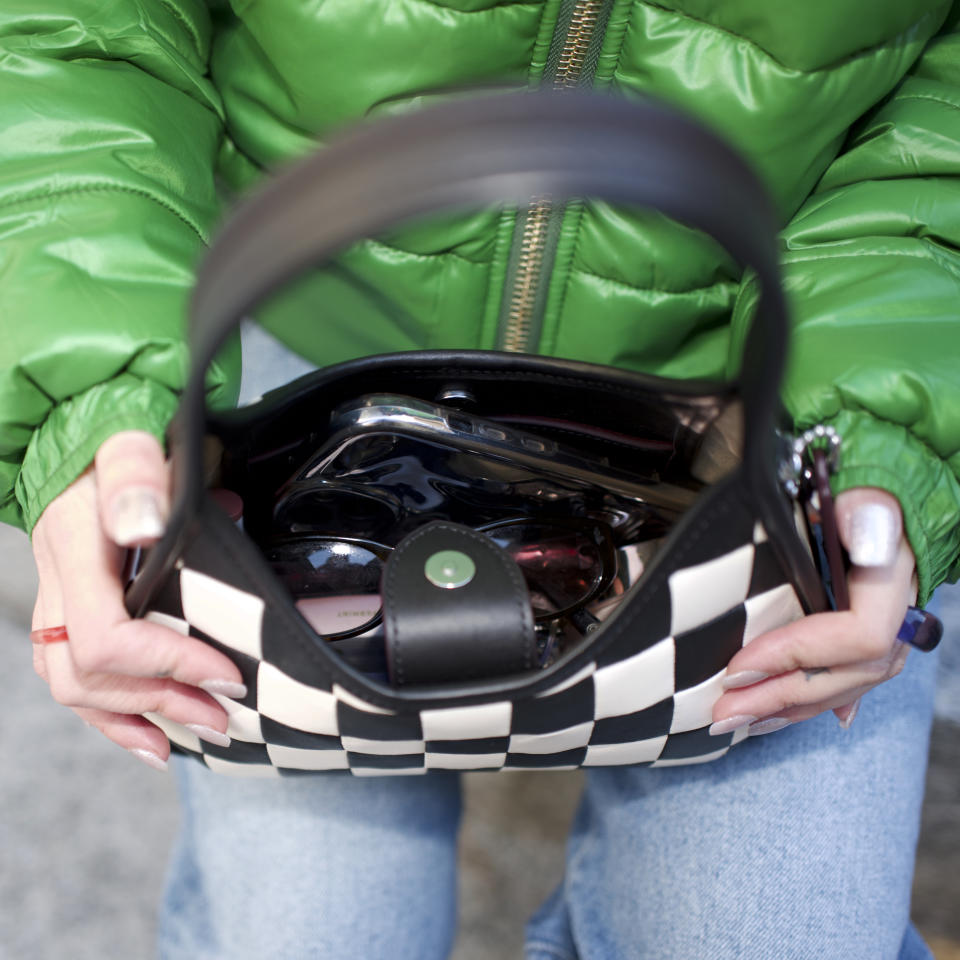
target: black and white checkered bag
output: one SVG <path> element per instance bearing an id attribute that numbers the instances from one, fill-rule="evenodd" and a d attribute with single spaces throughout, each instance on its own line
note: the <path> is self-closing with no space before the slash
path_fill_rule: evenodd
<path id="1" fill-rule="evenodd" d="M 221 699 L 230 716 L 229 748 L 202 742 L 187 730 L 155 717 L 174 745 L 222 773 L 259 776 L 335 770 L 361 775 L 421 774 L 431 770 L 561 769 L 619 764 L 676 765 L 721 757 L 743 734 L 707 735 L 726 665 L 739 648 L 761 633 L 826 605 L 824 590 L 776 475 L 775 431 L 787 324 L 776 264 L 776 219 L 754 177 L 735 155 L 707 131 L 664 107 L 577 94 L 521 94 L 462 101 L 366 127 L 299 164 L 241 206 L 204 263 L 191 309 L 193 368 L 172 441 L 177 483 L 172 521 L 127 594 L 130 611 L 207 641 L 237 662 L 249 693 L 242 703 Z M 203 492 L 203 436 L 215 433 L 225 449 L 224 471 L 246 500 L 268 499 L 290 469 L 308 455 L 333 405 L 364 392 L 393 391 L 429 399 L 453 381 L 467 385 L 480 403 L 557 414 L 627 432 L 639 424 L 691 449 L 734 396 L 744 411 L 744 448 L 740 462 L 687 509 L 618 609 L 581 644 L 545 669 L 465 682 L 396 688 L 374 681 L 343 661 L 307 624 L 260 551 Z M 763 298 L 744 348 L 744 364 L 735 386 L 684 383 L 552 358 L 473 351 L 436 351 L 371 357 L 320 370 L 248 409 L 218 416 L 203 412 L 203 372 L 240 319 L 283 283 L 363 238 L 412 216 L 468 203 L 521 202 L 532 196 L 592 196 L 656 208 L 714 236 L 755 275 Z"/>

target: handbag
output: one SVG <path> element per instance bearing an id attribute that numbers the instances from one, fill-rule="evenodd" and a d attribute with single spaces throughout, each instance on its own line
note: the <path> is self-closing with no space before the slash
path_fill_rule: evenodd
<path id="1" fill-rule="evenodd" d="M 229 747 L 202 742 L 182 727 L 155 717 L 176 750 L 194 755 L 214 771 L 255 777 L 344 770 L 355 775 L 422 774 L 432 770 L 562 769 L 619 764 L 673 765 L 715 760 L 746 735 L 744 731 L 711 737 L 707 731 L 727 663 L 741 646 L 769 629 L 829 605 L 816 565 L 798 527 L 795 504 L 780 482 L 779 387 L 786 344 L 786 309 L 777 271 L 776 213 L 748 166 L 711 132 L 665 106 L 577 92 L 537 92 L 463 99 L 363 126 L 292 167 L 239 206 L 202 264 L 189 311 L 192 370 L 170 436 L 175 495 L 168 528 L 127 591 L 128 610 L 213 644 L 237 662 L 249 694 L 241 702 L 219 698 L 230 714 Z M 432 401 L 466 390 L 486 416 L 513 411 L 595 425 L 605 433 L 642 432 L 670 444 L 673 476 L 686 472 L 711 429 L 733 404 L 743 411 L 743 447 L 734 469 L 702 489 L 676 522 L 615 611 L 545 669 L 530 669 L 523 657 L 505 672 L 393 687 L 357 670 L 311 629 L 257 545 L 221 510 L 205 488 L 204 445 L 212 434 L 223 448 L 223 482 L 243 497 L 253 530 L 291 470 L 310 456 L 334 407 L 363 393 L 395 393 Z M 743 346 L 741 370 L 732 384 L 679 381 L 553 357 L 470 350 L 417 351 L 365 357 L 317 370 L 241 410 L 218 414 L 204 410 L 204 372 L 240 321 L 277 289 L 361 239 L 412 218 L 465 205 L 520 203 L 544 194 L 554 198 L 593 197 L 654 208 L 715 238 L 754 275 L 762 298 Z M 463 638 L 485 632 L 508 659 L 531 625 L 510 562 L 504 567 L 485 537 L 457 523 L 438 523 L 411 534 L 393 553 L 406 556 L 385 574 L 384 622 L 424 661 L 455 656 Z M 422 576 L 425 562 L 448 542 L 473 558 L 484 582 L 474 592 L 436 589 Z"/>

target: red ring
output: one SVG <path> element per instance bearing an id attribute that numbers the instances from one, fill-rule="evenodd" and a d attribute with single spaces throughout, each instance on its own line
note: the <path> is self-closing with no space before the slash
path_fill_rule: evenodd
<path id="1" fill-rule="evenodd" d="M 58 626 L 34 630 L 30 634 L 31 642 L 35 644 L 50 644 L 70 641 L 65 625 Z"/>

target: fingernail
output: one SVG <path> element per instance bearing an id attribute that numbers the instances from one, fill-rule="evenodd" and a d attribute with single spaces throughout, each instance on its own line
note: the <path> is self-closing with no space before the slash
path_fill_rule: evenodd
<path id="1" fill-rule="evenodd" d="M 712 723 L 708 730 L 709 735 L 714 736 L 729 733 L 748 725 L 756 721 L 758 717 L 750 715 L 735 715 L 728 718 Z"/>
<path id="2" fill-rule="evenodd" d="M 247 695 L 247 688 L 243 683 L 225 680 L 215 679 L 202 682 L 199 684 L 200 688 L 210 694 L 217 694 L 232 699 L 244 699 Z"/>
<path id="3" fill-rule="evenodd" d="M 109 517 L 114 541 L 121 546 L 129 546 L 156 539 L 162 535 L 164 528 L 164 517 L 156 492 L 150 488 L 134 487 L 123 490 L 114 498 L 109 507 Z"/>
<path id="4" fill-rule="evenodd" d="M 849 712 L 845 718 L 839 721 L 840 727 L 846 730 L 850 728 L 858 712 L 862 698 L 858 698 L 853 704 Z"/>
<path id="5" fill-rule="evenodd" d="M 882 504 L 872 503 L 861 506 L 851 513 L 849 520 L 848 549 L 851 562 L 855 565 L 869 567 L 890 565 L 894 561 L 900 535 L 900 527 L 895 513 Z"/>
<path id="6" fill-rule="evenodd" d="M 745 687 L 769 678 L 768 674 L 758 671 L 740 671 L 725 677 L 722 682 L 723 689 L 726 690 Z"/>
<path id="7" fill-rule="evenodd" d="M 167 772 L 167 762 L 163 760 L 160 756 L 146 749 L 131 749 L 129 752 L 153 769 L 163 772 Z"/>
<path id="8" fill-rule="evenodd" d="M 208 726 L 199 724 L 187 724 L 184 726 L 202 740 L 223 747 L 229 747 L 231 743 L 231 738 L 227 735 Z"/>
<path id="9" fill-rule="evenodd" d="M 749 728 L 749 736 L 756 736 L 771 733 L 782 729 L 794 722 L 784 717 L 773 717 L 753 723 Z"/>

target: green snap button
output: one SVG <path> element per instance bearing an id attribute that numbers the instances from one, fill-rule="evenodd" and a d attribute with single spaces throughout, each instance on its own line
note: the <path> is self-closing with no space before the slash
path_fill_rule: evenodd
<path id="1" fill-rule="evenodd" d="M 426 578 L 436 586 L 445 589 L 453 589 L 461 587 L 469 583 L 476 574 L 476 566 L 472 559 L 465 553 L 455 550 L 442 550 L 429 557 L 425 564 L 424 570 Z"/>

